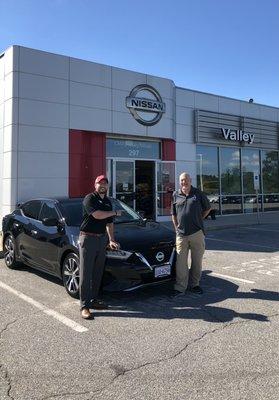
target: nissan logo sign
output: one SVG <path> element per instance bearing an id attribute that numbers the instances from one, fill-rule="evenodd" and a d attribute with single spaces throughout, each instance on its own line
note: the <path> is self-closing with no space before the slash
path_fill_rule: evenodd
<path id="1" fill-rule="evenodd" d="M 140 123 L 147 126 L 152 126 L 159 122 L 162 116 L 165 111 L 165 104 L 162 100 L 160 94 L 151 86 L 142 84 L 135 87 L 126 98 L 126 106 L 129 110 L 135 119 Z"/>
<path id="2" fill-rule="evenodd" d="M 159 252 L 156 254 L 156 258 L 158 262 L 162 262 L 164 260 L 164 256 L 165 257 L 163 252 Z"/>

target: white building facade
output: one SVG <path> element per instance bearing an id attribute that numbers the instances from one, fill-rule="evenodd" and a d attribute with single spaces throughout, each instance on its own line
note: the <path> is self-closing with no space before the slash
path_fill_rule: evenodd
<path id="1" fill-rule="evenodd" d="M 255 212 L 257 199 L 261 211 L 279 210 L 278 143 L 279 109 L 176 87 L 171 80 L 18 46 L 7 48 L 0 58 L 0 218 L 11 211 L 18 203 L 34 197 L 81 197 L 93 190 L 94 177 L 105 172 L 110 178 L 112 195 L 124 201 L 138 211 L 144 212 L 146 216 L 161 220 L 169 219 L 171 193 L 177 186 L 179 173 L 189 171 L 194 183 L 205 191 L 217 213 L 228 214 Z M 254 186 L 255 178 L 260 182 L 257 192 Z"/>

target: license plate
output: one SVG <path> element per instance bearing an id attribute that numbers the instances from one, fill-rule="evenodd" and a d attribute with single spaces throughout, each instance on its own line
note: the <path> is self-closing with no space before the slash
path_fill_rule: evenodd
<path id="1" fill-rule="evenodd" d="M 155 277 L 155 278 L 165 276 L 167 276 L 171 274 L 171 266 L 169 265 L 164 265 L 166 266 L 155 267 L 154 271 Z"/>

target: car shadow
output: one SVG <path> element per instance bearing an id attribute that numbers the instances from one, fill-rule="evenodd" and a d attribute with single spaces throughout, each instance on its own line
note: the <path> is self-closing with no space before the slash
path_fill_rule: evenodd
<path id="1" fill-rule="evenodd" d="M 227 280 L 210 275 L 211 271 L 203 271 L 201 284 L 204 289 L 204 295 L 198 295 L 188 292 L 184 295 L 172 298 L 172 284 L 170 283 L 155 287 L 144 288 L 135 292 L 107 294 L 104 293 L 104 298 L 110 306 L 109 310 L 105 311 L 96 311 L 96 317 L 101 316 L 106 317 L 166 319 L 198 319 L 210 322 L 218 322 L 222 323 L 229 322 L 236 318 L 264 322 L 268 321 L 269 316 L 255 312 L 246 313 L 236 311 L 227 307 L 217 306 L 213 305 L 222 302 L 228 299 L 249 299 L 273 301 L 279 301 L 279 296 L 278 292 L 269 291 L 257 289 L 253 289 L 249 292 L 244 292 L 238 291 L 239 286 Z"/>
<path id="2" fill-rule="evenodd" d="M 104 291 L 101 296 L 109 305 L 109 309 L 105 311 L 94 311 L 95 317 L 105 317 L 159 319 L 192 319 L 203 320 L 209 322 L 222 323 L 229 322 L 236 318 L 264 322 L 268 321 L 268 316 L 254 312 L 250 313 L 238 312 L 227 307 L 219 306 L 213 306 L 229 299 L 250 299 L 272 301 L 279 301 L 279 293 L 253 288 L 248 292 L 241 292 L 238 285 L 225 279 L 211 275 L 212 270 L 204 270 L 202 274 L 201 285 L 204 290 L 204 295 L 199 295 L 188 292 L 184 295 L 173 298 L 173 282 L 168 282 L 160 285 L 143 287 L 134 291 L 109 293 Z M 30 268 L 28 266 L 22 265 L 19 270 L 30 273 L 54 283 L 63 286 L 62 281 L 57 277 L 48 274 L 48 273 Z"/>

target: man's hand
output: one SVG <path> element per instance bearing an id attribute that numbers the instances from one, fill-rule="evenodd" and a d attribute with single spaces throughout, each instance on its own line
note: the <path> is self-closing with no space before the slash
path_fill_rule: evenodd
<path id="1" fill-rule="evenodd" d="M 124 210 L 115 210 L 115 214 L 116 212 L 115 216 L 121 216 L 122 215 L 122 211 Z"/>
<path id="2" fill-rule="evenodd" d="M 119 250 L 120 248 L 120 244 L 117 242 L 113 240 L 110 240 L 109 242 L 109 246 L 111 249 L 112 250 Z"/>

